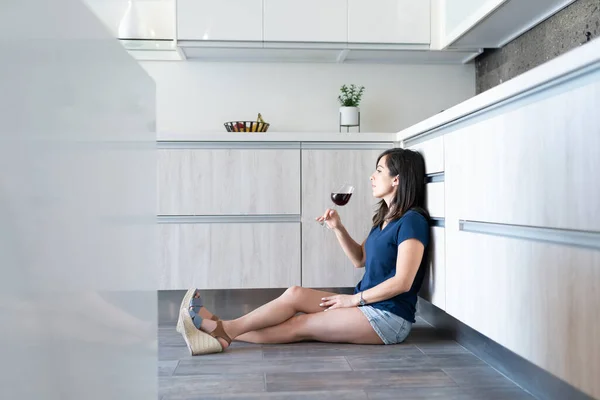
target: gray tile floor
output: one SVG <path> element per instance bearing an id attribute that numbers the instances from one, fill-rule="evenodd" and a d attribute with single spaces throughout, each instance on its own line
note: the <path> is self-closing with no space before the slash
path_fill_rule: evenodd
<path id="1" fill-rule="evenodd" d="M 419 319 L 406 343 L 392 346 L 369 346 L 316 343 L 304 343 L 284 345 L 258 345 L 234 342 L 226 352 L 211 355 L 191 357 L 183 340 L 172 324 L 159 326 L 159 400 L 231 399 L 300 399 L 304 400 L 323 399 L 442 399 L 455 400 L 462 399 L 509 400 L 532 399 L 527 393 L 455 342 L 443 338 L 438 331 Z"/>

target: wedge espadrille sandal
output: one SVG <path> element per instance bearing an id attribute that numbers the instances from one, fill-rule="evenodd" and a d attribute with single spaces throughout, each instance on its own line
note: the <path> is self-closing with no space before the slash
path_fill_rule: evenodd
<path id="1" fill-rule="evenodd" d="M 192 310 L 186 310 L 184 309 L 180 311 L 183 330 L 182 334 L 189 350 L 192 355 L 212 354 L 223 351 L 223 347 L 216 338 L 222 338 L 230 345 L 231 339 L 224 330 L 221 320 L 216 321 L 217 325 L 215 329 L 209 333 L 204 332 L 200 328 L 203 319 Z"/>
<path id="2" fill-rule="evenodd" d="M 180 310 L 185 309 L 189 307 L 194 307 L 195 312 L 198 313 L 201 307 L 203 307 L 203 303 L 200 295 L 198 289 L 194 288 L 190 288 L 186 293 L 182 301 L 180 306 Z M 176 331 L 183 334 L 182 317 L 181 319 L 181 312 L 176 327 Z M 219 321 L 219 317 L 216 315 L 214 315 L 210 318 L 215 321 Z M 195 297 L 197 293 L 198 293 L 198 297 Z"/>

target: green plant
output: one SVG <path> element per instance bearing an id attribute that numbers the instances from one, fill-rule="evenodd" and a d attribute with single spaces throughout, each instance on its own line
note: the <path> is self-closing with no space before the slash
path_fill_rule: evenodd
<path id="1" fill-rule="evenodd" d="M 340 90 L 341 92 L 338 98 L 340 104 L 344 107 L 358 107 L 360 103 L 364 90 L 364 86 L 357 87 L 354 83 L 349 86 L 343 84 Z"/>

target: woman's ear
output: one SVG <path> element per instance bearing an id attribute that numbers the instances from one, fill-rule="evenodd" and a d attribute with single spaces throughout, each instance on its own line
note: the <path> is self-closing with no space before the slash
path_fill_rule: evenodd
<path id="1" fill-rule="evenodd" d="M 393 178 L 392 183 L 392 185 L 393 187 L 398 186 L 399 182 L 399 176 L 397 175 Z"/>

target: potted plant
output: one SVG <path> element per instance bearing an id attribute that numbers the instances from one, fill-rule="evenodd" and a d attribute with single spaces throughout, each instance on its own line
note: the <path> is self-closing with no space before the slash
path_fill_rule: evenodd
<path id="1" fill-rule="evenodd" d="M 338 99 L 341 105 L 340 110 L 341 119 L 339 124 L 342 126 L 359 126 L 359 106 L 364 90 L 364 86 L 357 87 L 355 84 L 348 85 L 342 85 Z"/>

